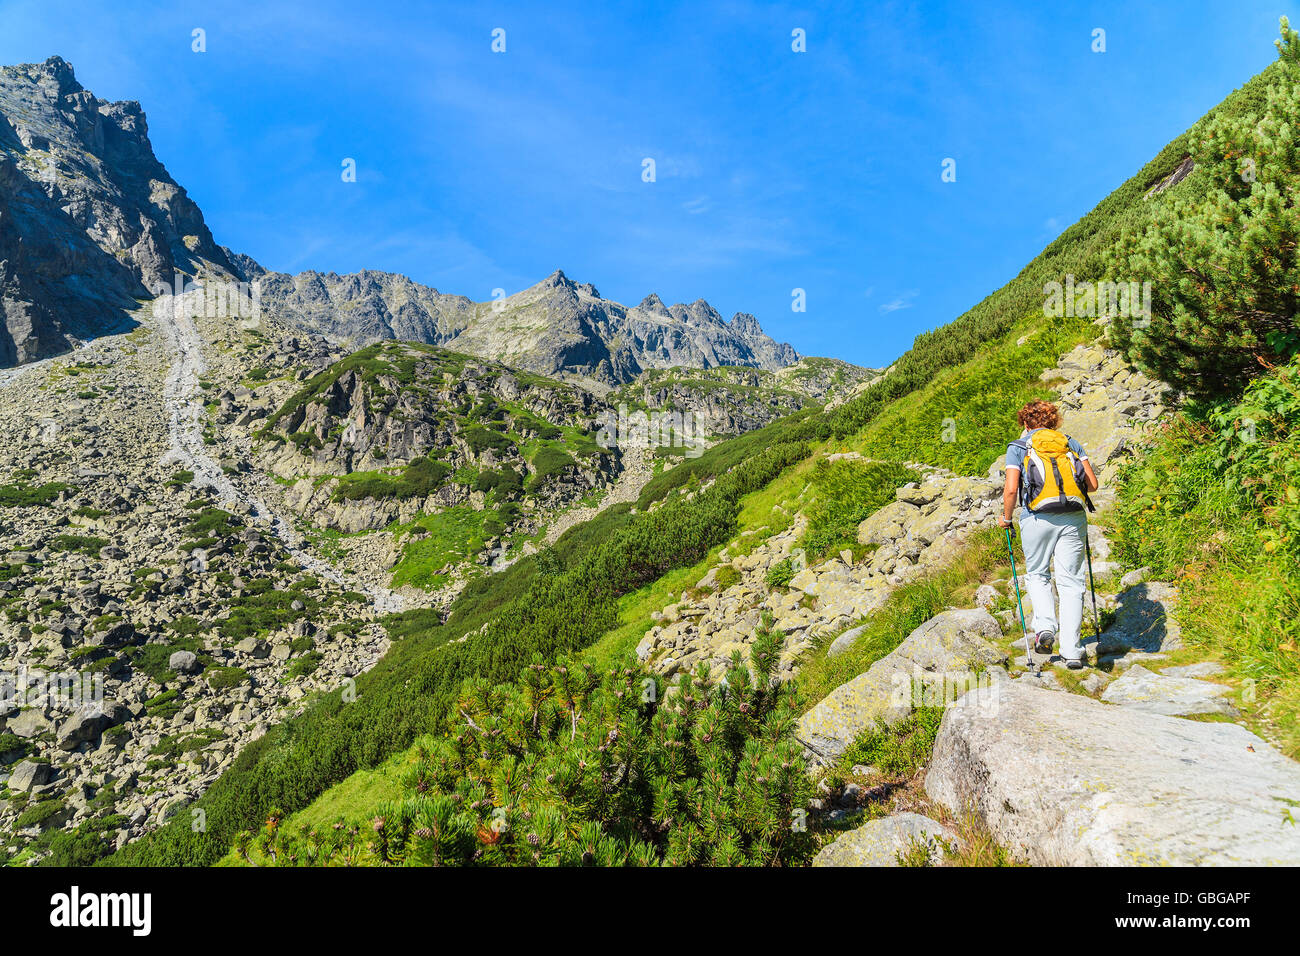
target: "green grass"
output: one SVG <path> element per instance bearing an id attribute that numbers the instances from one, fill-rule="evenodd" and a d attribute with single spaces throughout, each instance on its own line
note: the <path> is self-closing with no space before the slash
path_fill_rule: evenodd
<path id="1" fill-rule="evenodd" d="M 282 825 L 293 833 L 304 827 L 328 831 L 339 819 L 352 820 L 360 819 L 370 809 L 386 801 L 399 798 L 403 791 L 403 776 L 416 762 L 416 748 L 412 747 L 393 755 L 376 767 L 358 771 L 327 790 L 308 806 L 286 818 Z M 242 866 L 247 865 L 237 851 L 233 849 L 215 865 L 220 866 Z"/>
<path id="2" fill-rule="evenodd" d="M 650 615 L 671 603 L 700 579 L 715 562 L 719 549 L 715 548 L 700 562 L 690 567 L 673 570 L 648 585 L 622 597 L 619 602 L 619 625 L 609 631 L 598 641 L 583 652 L 582 657 L 603 671 L 615 665 L 626 653 L 631 652 L 655 623 Z"/>
<path id="3" fill-rule="evenodd" d="M 0 507 L 28 507 L 47 506 L 61 494 L 71 490 L 73 486 L 64 482 L 48 482 L 36 486 L 18 483 L 0 485 Z"/>
<path id="4" fill-rule="evenodd" d="M 1097 330 L 1087 318 L 1045 319 L 1038 311 L 1019 322 L 969 360 L 939 374 L 923 388 L 891 405 L 848 444 L 866 456 L 894 461 L 917 461 L 969 475 L 981 475 L 1006 451 L 1007 435 L 1017 429 L 1015 413 L 1029 401 L 1054 398 L 1054 389 L 1038 379 L 1043 370 L 1054 366 L 1062 354 L 1097 337 Z"/>
<path id="5" fill-rule="evenodd" d="M 404 499 L 428 496 L 438 489 L 451 471 L 449 465 L 426 457 L 418 458 L 406 465 L 396 474 L 381 471 L 355 472 L 340 477 L 332 495 L 336 501 L 372 498 L 377 499 Z"/>
<path id="6" fill-rule="evenodd" d="M 98 555 L 100 549 L 108 545 L 108 540 L 102 537 L 67 534 L 60 534 L 51 539 L 50 544 L 51 549 L 58 552 L 74 552 L 93 557 Z"/>
<path id="7" fill-rule="evenodd" d="M 919 477 L 914 471 L 899 464 L 853 459 L 840 459 L 833 462 L 822 460 L 817 463 L 812 478 L 815 499 L 808 511 L 808 529 L 800 543 L 810 560 L 856 545 L 857 525 L 884 505 L 894 500 L 896 488 Z"/>
<path id="8" fill-rule="evenodd" d="M 910 778 L 928 763 L 944 712 L 943 707 L 917 707 L 906 717 L 891 726 L 881 724 L 859 737 L 840 758 L 836 770 L 846 776 L 854 765 L 874 766 L 882 775 L 897 779 Z"/>
<path id="9" fill-rule="evenodd" d="M 478 511 L 467 505 L 460 505 L 422 516 L 401 529 L 402 554 L 392 573 L 391 586 L 397 588 L 407 584 L 426 589 L 439 588 L 449 580 L 443 568 L 464 562 L 482 550 L 485 537 L 485 524 L 490 512 Z"/>

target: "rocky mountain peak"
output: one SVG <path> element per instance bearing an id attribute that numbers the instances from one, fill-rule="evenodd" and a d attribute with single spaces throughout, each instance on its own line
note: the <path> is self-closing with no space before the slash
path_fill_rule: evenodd
<path id="1" fill-rule="evenodd" d="M 669 316 L 668 310 L 662 300 L 657 294 L 653 292 L 644 297 L 637 307 L 638 310 L 664 316 Z"/>
<path id="2" fill-rule="evenodd" d="M 671 315 L 687 325 L 696 326 L 725 326 L 721 316 L 708 302 L 701 298 L 688 305 L 679 303 L 672 306 L 669 310 Z"/>
<path id="3" fill-rule="evenodd" d="M 552 274 L 533 287 L 541 289 L 546 288 L 567 288 L 571 289 L 576 287 L 575 283 L 567 277 L 562 269 L 556 269 Z"/>
<path id="4" fill-rule="evenodd" d="M 154 155 L 148 136 L 146 119 L 138 103 L 102 101 L 79 85 L 71 64 L 56 55 L 39 64 L 0 67 L 0 149 L 8 160 L 0 166 L 0 366 L 18 364 L 68 350 L 78 341 L 129 327 L 137 299 L 146 298 L 160 286 L 174 287 L 178 276 L 237 276 L 236 270 L 213 239 L 198 208 Z"/>
<path id="5" fill-rule="evenodd" d="M 24 64 L 14 68 L 41 76 L 36 82 L 42 89 L 48 91 L 52 99 L 82 92 L 83 88 L 76 78 L 73 66 L 58 55 L 52 55 L 40 64 Z"/>

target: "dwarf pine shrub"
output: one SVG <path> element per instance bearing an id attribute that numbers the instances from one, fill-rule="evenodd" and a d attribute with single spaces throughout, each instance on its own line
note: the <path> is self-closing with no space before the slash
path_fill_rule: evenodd
<path id="1" fill-rule="evenodd" d="M 346 862 L 373 865 L 786 865 L 807 863 L 816 847 L 803 812 L 812 793 L 801 750 L 793 736 L 796 688 L 772 680 L 781 647 L 781 634 L 762 627 L 753 644 L 752 671 L 736 655 L 721 682 L 711 679 L 706 665 L 673 687 L 630 660 L 604 673 L 566 657 L 549 666 L 536 659 L 515 684 L 495 684 L 477 677 L 463 684 L 444 736 L 422 737 L 405 780 L 406 796 L 379 804 L 365 821 L 341 821 L 329 830 L 285 831 L 275 813 L 259 835 L 245 831 L 235 843 L 241 854 L 284 865 Z"/>

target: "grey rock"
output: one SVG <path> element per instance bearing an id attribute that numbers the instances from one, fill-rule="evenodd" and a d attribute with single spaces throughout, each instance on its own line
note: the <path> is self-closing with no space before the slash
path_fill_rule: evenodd
<path id="1" fill-rule="evenodd" d="M 135 637 L 135 630 L 132 624 L 126 621 L 120 621 L 108 627 L 105 631 L 92 634 L 87 638 L 86 644 L 96 645 L 108 648 L 119 648 L 130 642 Z"/>
<path id="2" fill-rule="evenodd" d="M 945 713 L 924 784 L 929 796 L 954 813 L 976 810 L 1000 845 L 1038 865 L 1300 865 L 1300 829 L 1286 821 L 1300 787 L 1300 767 L 1243 727 L 1227 723 L 1191 721 L 1112 706 L 1079 695 L 1050 693 L 1017 681 L 1006 681 L 959 699 Z"/>
<path id="3" fill-rule="evenodd" d="M 242 654 L 250 655 L 256 659 L 265 659 L 269 654 L 269 646 L 265 641 L 253 637 L 249 637 L 242 640 L 235 645 L 234 649 L 238 652 Z"/>
<path id="4" fill-rule="evenodd" d="M 1232 690 L 1228 686 L 1190 678 L 1156 674 L 1139 665 L 1132 665 L 1123 675 L 1111 682 L 1102 695 L 1103 701 L 1151 713 L 1178 716 L 1198 714 L 1221 714 L 1235 717 L 1239 712 L 1225 697 Z"/>
<path id="5" fill-rule="evenodd" d="M 476 303 L 463 296 L 445 294 L 396 274 L 367 271 L 349 275 L 306 272 L 294 276 L 270 272 L 258 278 L 262 306 L 288 322 L 359 346 L 388 339 L 423 342 L 478 356 L 504 360 L 513 366 L 546 375 L 577 377 L 615 386 L 632 382 L 643 370 L 675 367 L 748 366 L 772 371 L 796 363 L 800 357 L 789 345 L 779 344 L 763 333 L 753 316 L 739 313 L 727 322 L 703 300 L 667 308 L 654 294 L 632 309 L 601 297 L 592 285 L 571 280 L 560 270 L 530 288 L 495 302 Z"/>
<path id="6" fill-rule="evenodd" d="M 918 844 L 929 849 L 931 865 L 942 863 L 944 855 L 942 843 L 955 844 L 958 839 L 955 833 L 933 820 L 918 814 L 908 812 L 873 820 L 849 832 L 822 848 L 812 862 L 815 867 L 838 867 L 857 866 L 890 867 L 899 865 L 898 858 Z"/>
<path id="7" fill-rule="evenodd" d="M 1192 664 L 1165 668 L 1159 672 L 1164 677 L 1199 678 L 1212 676 L 1224 672 L 1224 666 L 1211 661 L 1204 661 Z"/>
<path id="8" fill-rule="evenodd" d="M 838 636 L 827 649 L 827 657 L 833 657 L 839 656 L 855 643 L 865 630 L 865 624 L 851 629 Z"/>
<path id="9" fill-rule="evenodd" d="M 83 743 L 96 740 L 104 730 L 125 721 L 130 713 L 122 704 L 107 702 L 96 702 L 79 706 L 59 727 L 56 737 L 57 745 L 64 750 L 73 750 Z"/>
<path id="10" fill-rule="evenodd" d="M 1084 688 L 1087 692 L 1094 695 L 1106 687 L 1109 682 L 1109 678 L 1098 672 L 1093 672 L 1080 682 L 1080 686 Z"/>
<path id="11" fill-rule="evenodd" d="M 53 725 L 43 714 L 40 710 L 32 708 L 21 712 L 16 716 L 8 720 L 7 727 L 8 732 L 25 739 L 30 739 L 52 729 Z"/>
<path id="12" fill-rule="evenodd" d="M 1002 636 L 994 619 L 983 609 L 947 610 L 916 628 L 897 649 L 874 663 L 868 671 L 837 688 L 799 719 L 795 733 L 815 764 L 832 764 L 862 732 L 875 726 L 878 721 L 893 724 L 911 712 L 913 682 L 948 682 L 947 690 L 960 692 L 960 684 L 978 670 L 1006 662 L 1008 656 L 990 642 Z"/>
<path id="13" fill-rule="evenodd" d="M 51 768 L 48 763 L 25 760 L 15 766 L 8 780 L 8 787 L 12 790 L 22 792 L 30 791 L 34 788 L 48 783 L 51 775 Z"/>
<path id="14" fill-rule="evenodd" d="M 1147 567 L 1142 567 L 1126 573 L 1121 577 L 1120 582 L 1121 588 L 1129 588 L 1144 583 L 1150 574 L 1150 569 Z"/>
<path id="15" fill-rule="evenodd" d="M 1180 628 L 1173 614 L 1173 607 L 1177 597 L 1177 589 L 1165 582 L 1147 582 L 1127 588 L 1118 595 L 1115 622 L 1103 635 L 1097 652 L 1104 654 L 1112 650 L 1137 650 L 1150 653 L 1180 649 L 1183 645 Z"/>
<path id="16" fill-rule="evenodd" d="M 199 664 L 197 656 L 193 652 L 186 650 L 181 650 L 173 653 L 169 658 L 168 668 L 179 673 L 188 674 L 194 673 L 199 670 Z"/>

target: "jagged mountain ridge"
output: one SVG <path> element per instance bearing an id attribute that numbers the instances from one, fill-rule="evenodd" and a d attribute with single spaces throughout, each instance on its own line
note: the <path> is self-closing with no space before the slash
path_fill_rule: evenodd
<path id="1" fill-rule="evenodd" d="M 0 368 L 66 352 L 83 339 L 131 328 L 130 311 L 164 284 L 173 289 L 179 277 L 251 280 L 259 284 L 263 309 L 304 330 L 320 332 L 354 348 L 392 339 L 442 346 L 545 375 L 564 377 L 598 390 L 628 383 L 644 370 L 673 367 L 745 366 L 774 371 L 799 361 L 798 352 L 766 335 L 753 315 L 738 313 L 728 322 L 703 300 L 668 307 L 653 293 L 633 308 L 602 298 L 592 284 L 574 282 L 560 271 L 512 296 L 481 303 L 424 286 L 402 275 L 369 270 L 347 275 L 309 271 L 294 275 L 267 271 L 252 258 L 217 245 L 198 207 L 153 154 L 145 116 L 137 101 L 107 102 L 82 87 L 67 61 L 54 55 L 44 62 L 0 68 Z"/>
<path id="2" fill-rule="evenodd" d="M 540 374 L 568 378 L 598 388 L 630 383 L 644 370 L 682 366 L 702 369 L 734 364 L 772 371 L 794 364 L 801 357 L 790 345 L 773 341 L 751 314 L 738 313 L 728 322 L 703 299 L 668 307 L 653 293 L 632 308 L 602 297 L 592 284 L 576 282 L 559 270 L 525 290 L 491 302 L 476 302 L 464 296 L 443 293 L 401 275 L 368 270 L 346 275 L 309 271 L 294 275 L 266 272 L 247 259 L 244 273 L 258 284 L 262 306 L 290 324 L 360 347 L 387 339 L 423 342 L 494 360 Z"/>
<path id="3" fill-rule="evenodd" d="M 173 288 L 178 274 L 235 276 L 235 271 L 222 249 L 215 243 L 199 209 L 153 154 L 144 113 L 136 101 L 107 102 L 80 86 L 70 64 L 55 55 L 40 64 L 0 67 L 0 366 L 8 366 L 67 351 L 79 339 L 131 327 L 127 313 L 162 282 Z"/>

